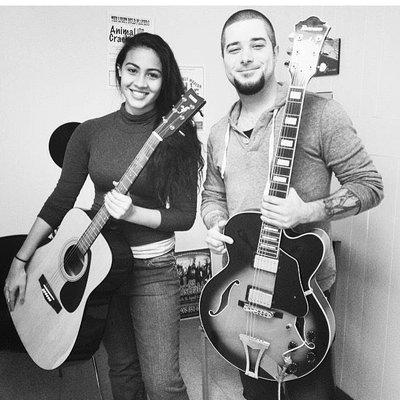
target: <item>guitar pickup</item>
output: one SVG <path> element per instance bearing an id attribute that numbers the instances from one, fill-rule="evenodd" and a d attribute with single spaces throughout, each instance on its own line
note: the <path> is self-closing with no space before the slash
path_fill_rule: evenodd
<path id="1" fill-rule="evenodd" d="M 255 304 L 253 305 L 263 307 L 268 309 L 271 308 L 272 302 L 272 295 L 269 291 L 263 290 L 253 286 L 248 286 L 246 294 L 246 300 L 250 303 Z"/>
<path id="2" fill-rule="evenodd" d="M 39 279 L 42 294 L 47 303 L 55 310 L 57 314 L 61 311 L 62 307 L 60 303 L 57 299 L 53 291 L 47 281 L 47 280 L 43 274 L 42 274 Z"/>
<path id="3" fill-rule="evenodd" d="M 254 268 L 260 270 L 261 270 L 275 274 L 277 273 L 278 267 L 279 262 L 278 259 L 270 258 L 256 254 L 254 260 Z M 278 251 L 279 241 L 279 236 L 275 237 L 276 242 L 271 244 L 269 248 L 266 244 L 267 249 L 273 251 L 271 252 L 276 252 Z M 272 242 L 273 237 L 272 234 L 269 238 L 270 242 Z"/>
<path id="4" fill-rule="evenodd" d="M 283 312 L 256 305 L 253 304 L 247 301 L 238 300 L 238 305 L 244 309 L 244 311 L 248 312 L 261 317 L 268 318 L 277 318 L 282 319 L 283 317 Z"/>

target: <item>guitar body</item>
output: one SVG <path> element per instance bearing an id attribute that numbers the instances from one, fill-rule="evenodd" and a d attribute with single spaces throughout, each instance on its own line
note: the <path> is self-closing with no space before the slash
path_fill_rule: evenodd
<path id="1" fill-rule="evenodd" d="M 43 369 L 55 369 L 67 359 L 73 360 L 83 354 L 87 357 L 99 343 L 104 330 L 108 307 L 113 291 L 127 279 L 127 274 L 132 267 L 133 258 L 131 250 L 115 224 L 107 222 L 110 216 L 104 203 L 94 216 L 76 208 L 69 211 L 64 218 L 54 239 L 49 243 L 37 249 L 27 265 L 27 279 L 25 300 L 24 304 L 17 303 L 11 317 L 22 342 L 31 358 Z M 185 135 L 179 128 L 186 123 L 193 122 L 190 118 L 205 104 L 205 100 L 196 94 L 193 89 L 189 89 L 182 95 L 180 100 L 162 120 L 161 124 L 153 131 L 113 190 L 125 195 L 161 141 L 176 132 Z"/>
<path id="2" fill-rule="evenodd" d="M 315 274 L 324 257 L 324 253 L 329 239 L 326 233 L 319 229 L 299 236 L 289 230 L 283 230 L 276 274 L 254 268 L 254 263 L 261 226 L 260 213 L 254 212 L 236 214 L 228 222 L 225 228 L 225 234 L 233 238 L 234 244 L 227 245 L 229 260 L 227 266 L 206 284 L 200 297 L 200 316 L 205 333 L 217 351 L 229 362 L 250 376 L 270 380 L 277 380 L 279 372 L 284 372 L 284 380 L 291 380 L 299 378 L 311 372 L 321 363 L 328 351 L 333 339 L 335 328 L 333 312 L 327 300 L 315 280 Z M 268 299 L 267 293 L 273 291 L 270 305 L 265 305 Z"/>
<path id="3" fill-rule="evenodd" d="M 23 304 L 17 303 L 11 317 L 22 342 L 29 355 L 43 369 L 54 369 L 65 361 L 76 343 L 79 345 L 78 334 L 81 330 L 81 325 L 87 303 L 107 305 L 112 292 L 125 280 L 132 263 L 132 256 L 128 244 L 117 240 L 115 233 L 105 230 L 95 240 L 82 260 L 75 256 L 72 249 L 91 221 L 85 211 L 75 208 L 67 213 L 60 226 L 54 239 L 37 250 L 27 266 L 27 280 L 25 300 Z M 111 270 L 116 272 L 110 274 L 110 280 L 106 279 Z"/>

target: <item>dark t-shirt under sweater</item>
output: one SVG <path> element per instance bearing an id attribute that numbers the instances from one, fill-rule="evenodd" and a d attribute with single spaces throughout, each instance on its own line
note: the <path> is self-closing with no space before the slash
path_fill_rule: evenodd
<path id="1" fill-rule="evenodd" d="M 104 195 L 113 188 L 113 181 L 119 181 L 154 129 L 158 113 L 154 110 L 135 117 L 127 112 L 123 103 L 120 110 L 102 117 L 81 123 L 74 132 L 68 144 L 63 164 L 62 173 L 55 189 L 45 203 L 38 216 L 47 222 L 51 227 L 56 228 L 68 211 L 72 208 L 88 174 L 94 183 L 95 195 L 92 210 L 97 211 L 103 204 Z M 196 212 L 197 190 L 197 182 L 193 182 L 189 191 L 179 193 L 175 196 L 174 203 L 167 208 L 157 197 L 155 190 L 155 182 L 149 177 L 148 162 L 129 190 L 133 200 L 133 204 L 142 207 L 161 210 L 161 225 L 156 229 L 149 228 L 124 221 L 118 221 L 131 247 L 154 242 L 171 237 L 174 231 L 185 230 L 189 229 L 194 222 Z"/>

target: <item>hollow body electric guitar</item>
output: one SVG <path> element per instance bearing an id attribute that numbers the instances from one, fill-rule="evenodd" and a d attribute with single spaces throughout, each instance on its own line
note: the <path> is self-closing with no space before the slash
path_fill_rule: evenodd
<path id="1" fill-rule="evenodd" d="M 27 283 L 24 304 L 17 303 L 11 317 L 22 342 L 31 358 L 43 369 L 54 369 L 63 363 L 70 353 L 77 338 L 88 297 L 100 283 L 104 290 L 111 290 L 115 283 L 124 279 L 124 268 L 132 266 L 132 254 L 128 245 L 120 240 L 115 229 L 103 229 L 111 216 L 103 205 L 92 219 L 84 210 L 74 208 L 66 214 L 54 238 L 47 244 L 38 248 L 27 265 Z M 120 193 L 126 193 L 158 145 L 162 140 L 178 131 L 181 126 L 205 104 L 205 100 L 198 96 L 193 89 L 189 89 L 182 97 L 180 101 L 153 132 L 120 180 L 115 189 Z M 106 282 L 111 268 L 121 272 L 111 285 Z"/>
<path id="2" fill-rule="evenodd" d="M 283 230 L 262 222 L 258 212 L 244 212 L 230 218 L 224 230 L 225 234 L 233 238 L 233 245 L 227 244 L 228 256 L 228 265 L 206 284 L 200 297 L 200 316 L 205 333 L 215 348 L 226 360 L 251 377 L 269 380 L 285 381 L 299 378 L 313 371 L 325 357 L 333 340 L 335 325 L 332 309 L 315 279 L 316 272 L 324 258 L 325 250 L 330 247 L 329 236 L 321 229 L 300 235 L 291 230 Z M 292 77 L 286 101 L 285 112 L 270 175 L 269 194 L 285 198 L 288 192 L 306 85 L 315 73 L 321 48 L 329 29 L 315 16 L 297 24 L 292 55 L 289 68 Z"/>

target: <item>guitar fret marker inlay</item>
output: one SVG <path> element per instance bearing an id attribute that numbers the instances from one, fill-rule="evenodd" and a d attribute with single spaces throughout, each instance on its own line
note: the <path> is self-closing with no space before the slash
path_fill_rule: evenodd
<path id="1" fill-rule="evenodd" d="M 301 93 L 300 91 L 292 90 L 290 93 L 290 94 L 289 98 L 292 99 L 297 100 L 301 99 Z"/>
<path id="2" fill-rule="evenodd" d="M 293 140 L 283 139 L 281 141 L 281 146 L 288 147 L 292 148 L 293 146 Z"/>
<path id="3" fill-rule="evenodd" d="M 277 161 L 277 165 L 283 166 L 290 167 L 290 160 L 286 159 L 278 158 Z"/>
<path id="4" fill-rule="evenodd" d="M 280 176 L 276 175 L 274 175 L 273 180 L 273 181 L 278 182 L 285 183 L 287 182 L 287 178 L 285 177 Z"/>
<path id="5" fill-rule="evenodd" d="M 291 117 L 287 116 L 285 119 L 285 124 L 287 125 L 296 126 L 297 124 L 297 120 L 299 120 L 295 117 Z"/>

